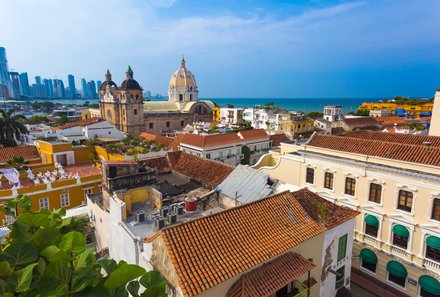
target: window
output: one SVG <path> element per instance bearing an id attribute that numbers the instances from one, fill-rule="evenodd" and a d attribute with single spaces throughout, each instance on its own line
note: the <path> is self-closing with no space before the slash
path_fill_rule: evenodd
<path id="1" fill-rule="evenodd" d="M 396 261 L 389 261 L 387 264 L 388 280 L 393 283 L 399 286 L 404 288 L 406 284 L 406 280 L 408 273 L 406 268 L 400 263 Z"/>
<path id="2" fill-rule="evenodd" d="M 88 189 L 84 189 L 84 197 L 87 197 L 87 195 L 91 195 L 92 193 L 92 188 L 86 188 Z"/>
<path id="3" fill-rule="evenodd" d="M 184 127 L 184 121 L 182 120 L 180 124 L 181 124 L 181 127 Z"/>
<path id="4" fill-rule="evenodd" d="M 337 270 L 337 271 L 335 288 L 338 289 L 344 286 L 345 272 L 345 266 L 342 267 Z"/>
<path id="5" fill-rule="evenodd" d="M 324 188 L 332 190 L 333 188 L 333 181 L 334 177 L 333 173 L 327 172 L 325 174 Z"/>
<path id="6" fill-rule="evenodd" d="M 426 252 L 425 257 L 440 263 L 440 238 L 435 236 L 430 236 L 426 238 Z"/>
<path id="7" fill-rule="evenodd" d="M 183 94 L 179 94 L 179 101 L 183 101 Z"/>
<path id="8" fill-rule="evenodd" d="M 369 201 L 374 202 L 380 204 L 381 200 L 382 186 L 378 184 L 372 183 L 370 184 Z"/>
<path id="9" fill-rule="evenodd" d="M 149 129 L 153 129 L 154 127 L 154 123 L 149 123 Z"/>
<path id="10" fill-rule="evenodd" d="M 70 205 L 69 194 L 67 193 L 63 193 L 65 194 L 61 194 L 60 197 L 61 203 L 61 207 L 66 207 Z"/>
<path id="11" fill-rule="evenodd" d="M 45 198 L 40 198 L 39 201 L 39 205 L 40 209 L 49 209 L 49 200 L 46 196 Z"/>
<path id="12" fill-rule="evenodd" d="M 433 200 L 432 214 L 431 218 L 434 220 L 440 221 L 440 199 L 437 198 Z"/>
<path id="13" fill-rule="evenodd" d="M 361 267 L 362 267 L 374 273 L 376 272 L 376 267 L 377 263 L 369 263 L 363 260 L 362 259 Z"/>
<path id="14" fill-rule="evenodd" d="M 395 233 L 393 233 L 393 245 L 397 246 L 404 249 L 407 249 L 408 240 L 408 236 L 404 236 L 398 235 Z"/>
<path id="15" fill-rule="evenodd" d="M 378 234 L 378 230 L 379 222 L 377 218 L 371 215 L 367 215 L 365 219 L 365 233 L 368 235 L 376 238 Z"/>
<path id="16" fill-rule="evenodd" d="M 314 169 L 312 168 L 307 168 L 306 173 L 306 183 L 313 184 L 314 184 Z"/>
<path id="17" fill-rule="evenodd" d="M 134 109 L 134 115 L 137 115 L 137 109 Z"/>
<path id="18" fill-rule="evenodd" d="M 169 128 L 170 126 L 170 122 L 168 120 L 166 123 L 166 127 Z"/>
<path id="19" fill-rule="evenodd" d="M 406 279 L 407 278 L 397 276 L 390 273 L 388 275 L 389 282 L 390 281 L 402 287 L 405 287 Z"/>
<path id="20" fill-rule="evenodd" d="M 353 196 L 355 195 L 355 191 L 356 181 L 354 178 L 347 177 L 345 181 L 345 194 Z"/>
<path id="21" fill-rule="evenodd" d="M 206 154 L 206 158 L 209 159 L 211 159 L 211 155 L 210 154 Z"/>
<path id="22" fill-rule="evenodd" d="M 337 257 L 337 261 L 339 261 L 346 257 L 347 238 L 348 235 L 346 233 L 345 235 L 339 238 L 338 251 Z"/>
<path id="23" fill-rule="evenodd" d="M 412 206 L 413 197 L 413 193 L 408 191 L 402 190 L 399 191 L 398 202 L 398 206 L 397 208 L 404 211 L 411 212 Z"/>

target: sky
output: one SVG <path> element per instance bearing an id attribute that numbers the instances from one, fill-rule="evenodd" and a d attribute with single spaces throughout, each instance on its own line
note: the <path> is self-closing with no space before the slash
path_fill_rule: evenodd
<path id="1" fill-rule="evenodd" d="M 166 95 L 171 74 L 179 67 L 180 56 L 184 54 L 187 67 L 195 76 L 199 87 L 199 96 L 203 98 L 356 98 L 392 97 L 396 96 L 431 97 L 440 85 L 440 0 L 385 0 L 357 1 L 305 0 L 287 1 L 239 0 L 46 0 L 0 0 L 0 45 L 6 48 L 10 68 L 20 72 L 28 72 L 32 84 L 36 75 L 67 80 L 67 74 L 74 73 L 78 89 L 80 78 L 104 80 L 105 71 L 109 68 L 117 85 L 124 79 L 127 66 L 131 65 L 135 78 L 145 90 Z"/>

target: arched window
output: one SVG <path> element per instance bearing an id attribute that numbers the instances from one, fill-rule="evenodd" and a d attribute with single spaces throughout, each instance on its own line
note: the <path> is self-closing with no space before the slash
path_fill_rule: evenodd
<path id="1" fill-rule="evenodd" d="M 132 95 L 130 95 L 130 103 L 134 103 L 134 96 Z"/>
<path id="2" fill-rule="evenodd" d="M 372 251 L 369 249 L 365 248 L 360 251 L 360 257 L 362 261 L 360 266 L 374 273 L 376 272 L 376 267 L 378 259 L 377 258 L 376 254 Z"/>
<path id="3" fill-rule="evenodd" d="M 433 297 L 440 296 L 440 282 L 436 279 L 430 276 L 426 275 L 422 275 L 419 279 L 419 283 L 420 289 L 419 296 L 422 297 Z"/>
<path id="4" fill-rule="evenodd" d="M 107 118 L 110 120 L 112 120 L 112 111 L 109 109 L 107 112 Z"/>
<path id="5" fill-rule="evenodd" d="M 433 260 L 437 262 L 440 262 L 440 238 L 432 235 L 433 236 L 428 236 L 426 239 L 426 250 L 425 257 L 429 259 Z"/>
<path id="6" fill-rule="evenodd" d="M 378 234 L 379 222 L 379 221 L 375 216 L 371 215 L 367 215 L 365 218 L 365 232 L 366 234 L 376 238 Z"/>
<path id="7" fill-rule="evenodd" d="M 389 281 L 404 288 L 406 285 L 406 280 L 408 273 L 406 268 L 400 263 L 396 261 L 390 261 L 387 263 L 388 279 Z"/>
<path id="8" fill-rule="evenodd" d="M 409 232 L 407 228 L 401 225 L 397 224 L 392 227 L 393 235 L 392 241 L 393 245 L 404 249 L 406 250 L 408 245 L 409 237 Z"/>

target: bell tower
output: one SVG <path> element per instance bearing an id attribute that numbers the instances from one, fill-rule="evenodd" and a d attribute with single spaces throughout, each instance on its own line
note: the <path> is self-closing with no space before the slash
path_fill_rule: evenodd
<path id="1" fill-rule="evenodd" d="M 112 75 L 108 69 L 105 76 L 106 78 L 102 84 L 99 91 L 100 97 L 99 101 L 101 117 L 119 129 L 119 110 L 118 89 L 116 84 L 112 80 Z"/>

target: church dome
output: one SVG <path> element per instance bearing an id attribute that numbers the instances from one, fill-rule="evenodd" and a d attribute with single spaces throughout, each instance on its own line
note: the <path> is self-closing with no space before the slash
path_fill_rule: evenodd
<path id="1" fill-rule="evenodd" d="M 173 73 L 170 80 L 169 84 L 169 88 L 172 89 L 186 91 L 196 91 L 197 89 L 197 85 L 193 74 L 186 68 L 185 63 L 184 57 L 182 56 L 180 64 L 180 68 Z"/>
<path id="2" fill-rule="evenodd" d="M 130 66 L 128 66 L 128 69 L 126 73 L 126 79 L 122 82 L 120 87 L 121 89 L 132 90 L 142 90 L 142 89 L 137 81 L 133 79 L 133 72 Z"/>
<path id="3" fill-rule="evenodd" d="M 106 79 L 101 85 L 100 90 L 104 90 L 108 87 L 107 86 L 116 88 L 117 90 L 117 86 L 116 83 L 112 81 L 111 73 L 110 73 L 108 69 L 106 75 L 105 74 Z"/>

